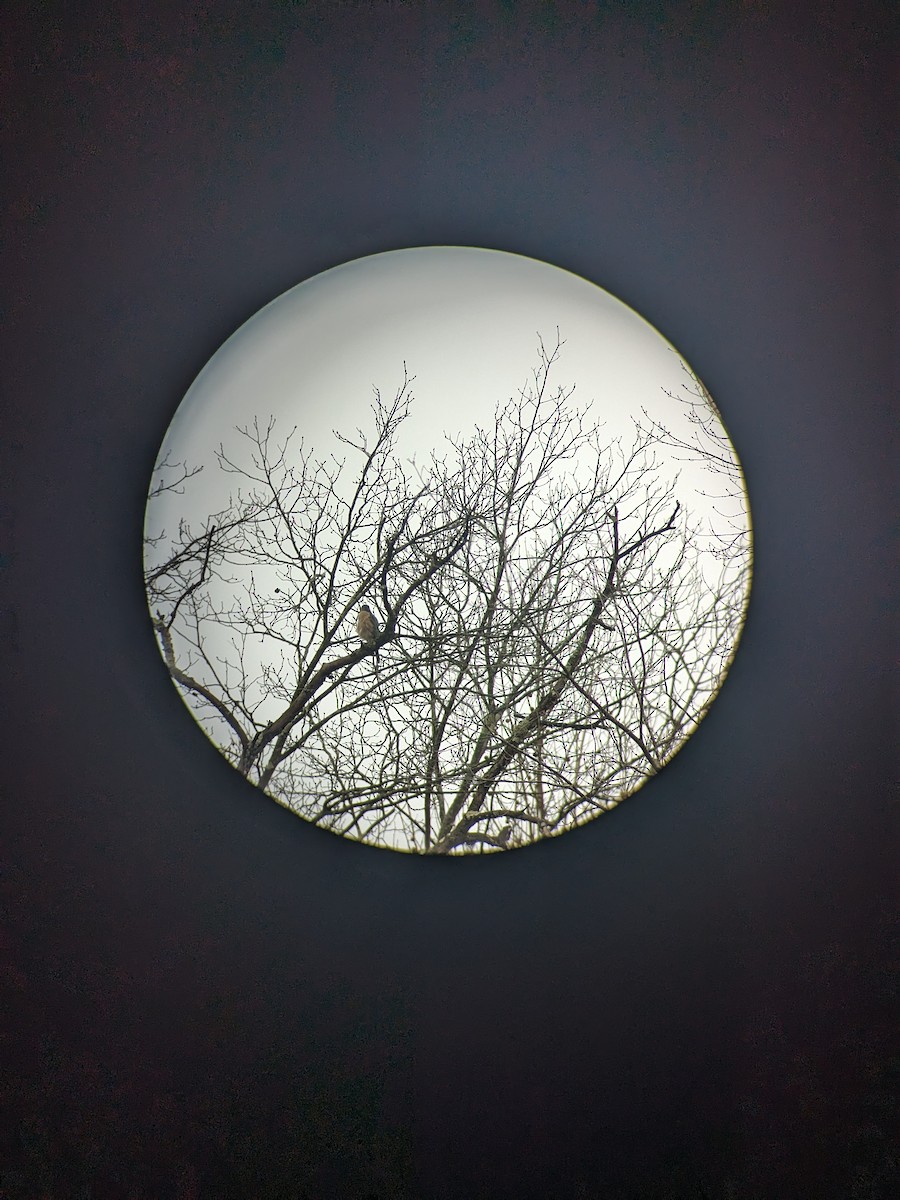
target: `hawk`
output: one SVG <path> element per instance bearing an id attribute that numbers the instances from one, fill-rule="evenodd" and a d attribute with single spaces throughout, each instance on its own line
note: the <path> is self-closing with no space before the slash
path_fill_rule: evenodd
<path id="1" fill-rule="evenodd" d="M 357 618 L 356 627 L 357 633 L 363 643 L 374 648 L 379 631 L 379 625 L 368 605 L 363 604 Z"/>

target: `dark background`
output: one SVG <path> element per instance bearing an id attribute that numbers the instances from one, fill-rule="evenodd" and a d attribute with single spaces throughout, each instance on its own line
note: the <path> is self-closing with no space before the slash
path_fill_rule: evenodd
<path id="1" fill-rule="evenodd" d="M 895 1194 L 887 945 L 897 847 L 887 805 L 897 732 L 888 685 L 888 445 L 894 288 L 889 86 L 894 70 L 886 6 L 765 4 L 191 3 L 149 5 L 6 7 L 2 528 L 4 958 L 2 1199 L 270 1197 L 353 1200 L 477 1197 L 880 1198 Z M 595 280 L 648 317 L 700 372 L 718 401 L 747 471 L 757 537 L 755 587 L 739 657 L 701 733 L 645 792 L 579 833 L 500 857 L 448 862 L 402 856 L 338 840 L 291 816 L 238 779 L 187 716 L 156 651 L 142 596 L 140 534 L 148 477 L 168 420 L 195 375 L 233 329 L 285 289 L 335 264 L 384 249 L 431 244 L 481 245 L 535 256 Z"/>

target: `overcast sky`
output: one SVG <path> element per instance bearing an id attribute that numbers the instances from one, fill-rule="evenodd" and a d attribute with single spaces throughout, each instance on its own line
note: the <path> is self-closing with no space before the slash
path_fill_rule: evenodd
<path id="1" fill-rule="evenodd" d="M 688 432 L 681 407 L 664 393 L 682 392 L 686 379 L 681 358 L 651 325 L 603 289 L 566 271 L 526 257 L 474 248 L 431 247 L 382 253 L 339 266 L 297 286 L 271 302 L 232 335 L 201 372 L 176 412 L 162 447 L 172 460 L 204 465 L 204 471 L 187 485 L 187 496 L 163 496 L 152 522 L 172 529 L 178 514 L 196 521 L 226 502 L 235 480 L 218 472 L 213 453 L 221 442 L 234 447 L 233 427 L 274 414 L 281 435 L 295 426 L 317 457 L 344 453 L 331 432 L 370 428 L 373 386 L 390 400 L 401 384 L 404 360 L 413 381 L 415 401 L 398 446 L 401 456 L 423 458 L 440 445 L 443 432 L 469 434 L 475 425 L 490 426 L 496 402 L 516 393 L 537 365 L 537 334 L 550 348 L 555 342 L 557 325 L 565 342 L 550 384 L 575 387 L 574 400 L 590 406 L 612 436 L 630 433 L 630 418 L 645 409 L 675 432 Z M 693 488 L 709 482 L 683 466 L 679 497 L 690 510 L 706 507 Z"/>
<path id="2" fill-rule="evenodd" d="M 238 330 L 210 360 L 178 408 L 161 450 L 171 463 L 205 468 L 185 483 L 184 493 L 163 492 L 148 519 L 148 534 L 175 533 L 184 517 L 196 533 L 245 481 L 218 468 L 215 452 L 221 442 L 232 461 L 248 464 L 249 445 L 233 430 L 275 416 L 277 442 L 295 427 L 316 459 L 348 457 L 334 430 L 351 437 L 359 426 L 371 434 L 373 387 L 389 402 L 403 383 L 403 363 L 414 380 L 411 416 L 402 428 L 397 449 L 400 458 L 426 460 L 434 449 L 441 456 L 442 434 L 469 436 L 476 425 L 491 430 L 497 405 L 528 386 L 539 363 L 538 336 L 550 353 L 559 334 L 565 341 L 550 378 L 550 393 L 575 386 L 574 399 L 610 436 L 630 444 L 634 420 L 645 414 L 689 441 L 692 430 L 679 396 L 691 382 L 680 356 L 646 321 L 599 287 L 569 273 L 523 256 L 467 248 L 435 247 L 379 254 L 332 269 L 278 297 Z M 245 645 L 229 623 L 206 620 L 202 634 L 204 654 L 249 672 L 256 720 L 275 718 L 282 702 L 266 680 L 265 670 L 284 671 L 284 642 L 261 634 Z M 678 463 L 670 452 L 658 446 L 659 471 L 648 470 L 647 488 L 666 487 L 680 469 L 676 492 L 690 525 L 714 510 L 698 489 L 721 493 L 701 466 Z M 285 578 L 276 566 L 256 562 L 241 579 L 215 579 L 210 586 L 220 607 L 241 602 L 246 586 L 273 598 Z M 722 567 L 703 538 L 696 543 L 700 568 L 709 587 L 715 587 Z M 202 723 L 216 745 L 230 744 L 233 733 L 209 712 Z M 360 463 L 353 454 L 339 490 L 350 490 Z M 165 540 L 151 550 L 154 562 L 167 553 Z M 405 831 L 397 844 L 407 849 Z"/>

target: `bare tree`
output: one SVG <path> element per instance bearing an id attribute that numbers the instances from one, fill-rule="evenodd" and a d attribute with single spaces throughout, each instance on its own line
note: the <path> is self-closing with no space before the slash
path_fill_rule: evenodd
<path id="1" fill-rule="evenodd" d="M 667 431 L 639 424 L 630 445 L 608 440 L 567 388 L 549 386 L 561 345 L 558 338 L 518 395 L 497 406 L 492 428 L 448 441 L 423 470 L 400 462 L 396 439 L 413 397 L 407 371 L 392 402 L 375 395 L 372 433 L 336 434 L 346 456 L 323 462 L 289 436 L 276 441 L 274 421 L 242 428 L 243 455 L 218 454 L 219 467 L 238 482 L 229 504 L 195 529 L 184 519 L 173 537 L 147 540 L 147 591 L 167 668 L 211 736 L 242 774 L 302 816 L 337 832 L 376 844 L 437 854 L 505 848 L 569 828 L 614 805 L 662 767 L 695 727 L 717 689 L 736 643 L 742 610 L 731 603 L 734 572 L 710 585 L 698 537 L 657 457 Z M 372 606 L 381 627 L 374 641 L 355 635 L 356 616 L 363 602 Z"/>

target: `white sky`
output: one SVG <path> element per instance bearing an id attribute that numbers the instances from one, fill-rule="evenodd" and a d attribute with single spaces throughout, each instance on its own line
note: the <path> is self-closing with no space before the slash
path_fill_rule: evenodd
<path id="1" fill-rule="evenodd" d="M 163 492 L 148 511 L 148 536 L 165 529 L 174 536 L 183 517 L 197 534 L 210 514 L 225 507 L 243 479 L 220 471 L 215 455 L 220 443 L 233 460 L 246 464 L 248 445 L 234 429 L 276 417 L 275 441 L 280 444 L 294 427 L 315 459 L 347 458 L 347 449 L 333 436 L 335 428 L 351 438 L 358 427 L 371 434 L 373 387 L 390 403 L 402 384 L 404 360 L 413 379 L 413 409 L 398 438 L 399 457 L 426 462 L 434 449 L 440 458 L 443 434 L 470 436 L 476 424 L 491 430 L 497 405 L 530 385 L 538 363 L 538 335 L 551 352 L 558 332 L 565 341 L 549 379 L 549 394 L 575 385 L 573 399 L 579 408 L 590 405 L 590 417 L 627 446 L 643 410 L 675 435 L 690 441 L 693 433 L 683 404 L 665 393 L 683 396 L 690 381 L 681 358 L 650 324 L 604 290 L 568 272 L 522 256 L 471 248 L 432 247 L 379 254 L 332 269 L 278 297 L 233 334 L 201 372 L 177 410 L 161 448 L 160 459 L 205 469 L 185 482 L 182 493 Z M 675 493 L 689 515 L 722 524 L 702 490 L 719 491 L 707 472 L 657 446 L 662 480 L 681 474 Z M 230 627 L 205 628 L 205 651 L 234 659 Z M 257 663 L 249 645 L 241 666 L 253 674 L 283 649 L 260 636 Z M 213 717 L 202 723 L 215 744 L 228 744 L 230 733 Z M 257 563 L 255 583 L 264 591 L 280 580 Z M 277 715 L 277 698 L 262 697 L 257 715 Z M 716 559 L 701 551 L 703 569 L 708 561 L 711 585 L 721 569 Z M 154 561 L 166 556 L 165 542 L 151 551 Z M 341 480 L 340 490 L 352 484 L 356 475 Z"/>
<path id="2" fill-rule="evenodd" d="M 187 485 L 186 496 L 162 496 L 152 524 L 173 529 L 180 514 L 197 521 L 226 502 L 236 480 L 219 472 L 213 453 L 220 443 L 235 448 L 234 427 L 274 414 L 279 442 L 294 425 L 316 457 L 345 456 L 331 430 L 371 429 L 373 386 L 389 401 L 399 388 L 406 360 L 415 401 L 398 446 L 402 457 L 422 459 L 441 444 L 443 432 L 468 434 L 476 423 L 490 428 L 496 402 L 517 393 L 537 365 L 537 334 L 552 348 L 558 326 L 565 343 L 550 378 L 551 387 L 576 385 L 573 400 L 592 404 L 593 415 L 604 422 L 611 436 L 630 433 L 630 420 L 644 408 L 674 432 L 688 433 L 681 407 L 665 395 L 664 389 L 680 394 L 687 380 L 680 357 L 652 326 L 612 295 L 578 276 L 526 257 L 475 248 L 431 247 L 379 254 L 336 267 L 282 294 L 237 330 L 207 364 L 185 396 L 167 432 L 161 453 L 205 470 Z M 683 465 L 680 497 L 689 510 L 707 507 L 692 485 L 709 486 L 709 480 Z"/>

